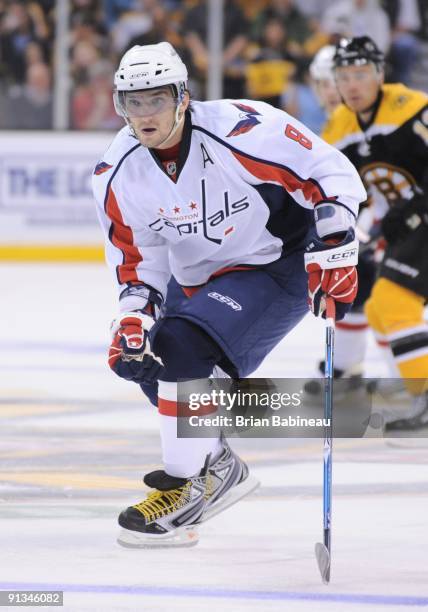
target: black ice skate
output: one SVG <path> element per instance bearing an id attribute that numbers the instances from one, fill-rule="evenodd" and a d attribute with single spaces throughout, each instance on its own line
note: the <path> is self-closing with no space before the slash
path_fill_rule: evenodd
<path id="1" fill-rule="evenodd" d="M 118 543 L 126 547 L 146 548 L 159 547 L 184 547 L 196 545 L 198 541 L 198 534 L 194 524 L 200 519 L 206 502 L 205 495 L 206 486 L 205 475 L 189 479 L 170 476 L 164 470 L 158 470 L 147 474 L 144 478 L 144 484 L 157 490 L 148 494 L 147 498 L 141 502 L 124 510 L 119 516 L 118 521 L 122 529 L 118 538 Z"/>
<path id="2" fill-rule="evenodd" d="M 144 479 L 145 484 L 158 489 L 148 495 L 145 500 L 123 511 L 119 517 L 119 523 L 122 529 L 117 542 L 125 547 L 146 548 L 194 546 L 198 541 L 197 524 L 206 521 L 235 503 L 255 489 L 260 483 L 248 473 L 248 466 L 232 452 L 227 443 L 223 441 L 223 449 L 219 457 L 203 468 L 200 475 L 189 479 L 172 477 L 160 470 L 147 474 Z"/>
<path id="3" fill-rule="evenodd" d="M 343 370 L 338 368 L 334 368 L 333 375 L 334 379 L 339 380 L 346 380 L 346 384 L 345 382 L 335 389 L 335 398 L 340 399 L 350 391 L 353 391 L 363 386 L 362 369 L 362 364 L 357 364 L 347 370 Z M 318 399 L 324 395 L 324 378 L 315 378 L 309 380 L 305 383 L 303 388 L 306 394 L 315 398 Z M 325 363 L 324 359 L 318 363 L 318 369 L 321 375 L 324 376 Z"/>
<path id="4" fill-rule="evenodd" d="M 428 392 L 426 392 L 413 398 L 411 405 L 406 407 L 407 409 L 401 410 L 402 418 L 396 413 L 385 415 L 385 431 L 416 431 L 424 428 L 428 428 Z"/>

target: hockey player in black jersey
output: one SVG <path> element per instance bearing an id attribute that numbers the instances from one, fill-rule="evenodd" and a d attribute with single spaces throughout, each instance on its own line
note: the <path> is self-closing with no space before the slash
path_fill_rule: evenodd
<path id="1" fill-rule="evenodd" d="M 383 55 L 369 37 L 358 37 L 350 40 L 344 39 L 338 44 L 334 58 L 334 68 L 336 83 L 344 103 L 335 110 L 323 134 L 324 138 L 343 152 L 356 167 L 366 187 L 373 216 L 373 233 L 380 233 L 387 243 L 379 274 L 365 309 L 371 327 L 389 341 L 397 367 L 413 399 L 411 407 L 399 414 L 386 415 L 389 428 L 412 429 L 428 424 L 427 382 L 428 378 L 428 327 L 424 319 L 424 305 L 428 297 L 428 198 L 427 194 L 428 142 L 428 97 L 424 93 L 412 90 L 399 83 L 384 85 Z"/>
<path id="2" fill-rule="evenodd" d="M 349 388 L 355 388 L 364 384 L 362 378 L 369 329 L 367 319 L 363 311 L 364 303 L 368 298 L 375 279 L 375 272 L 376 266 L 373 255 L 373 249 L 360 250 L 358 266 L 359 285 L 357 295 L 351 310 L 344 319 L 336 323 L 335 341 L 334 374 L 335 378 L 344 378 L 349 379 Z M 328 120 L 334 111 L 342 102 L 335 82 L 333 58 L 337 49 L 333 45 L 327 45 L 319 50 L 309 67 L 312 82 L 320 104 L 325 111 Z M 360 207 L 359 215 L 356 225 L 357 236 L 366 238 L 366 233 L 370 224 L 370 213 L 366 208 Z M 320 397 L 323 393 L 323 380 L 318 377 L 305 382 L 304 389 L 310 395 Z M 318 362 L 318 372 L 324 376 L 325 361 Z M 345 393 L 348 386 L 342 386 Z M 352 352 L 348 349 L 352 345 Z"/>

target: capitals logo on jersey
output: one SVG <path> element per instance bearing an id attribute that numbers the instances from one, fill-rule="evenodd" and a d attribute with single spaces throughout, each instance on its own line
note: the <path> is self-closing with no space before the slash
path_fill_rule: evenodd
<path id="1" fill-rule="evenodd" d="M 261 122 L 255 116 L 261 114 L 253 108 L 249 106 L 239 103 L 233 103 L 233 105 L 244 113 L 244 118 L 239 121 L 231 131 L 227 135 L 227 137 L 236 136 L 249 132 L 252 129 Z"/>
<path id="2" fill-rule="evenodd" d="M 223 204 L 221 208 L 216 210 L 210 215 L 207 214 L 207 200 L 205 179 L 201 179 L 201 211 L 198 206 L 193 200 L 189 206 L 192 210 L 192 213 L 180 214 L 185 207 L 176 206 L 172 208 L 173 216 L 169 215 L 164 208 L 159 209 L 159 216 L 156 220 L 149 224 L 150 229 L 155 232 L 160 232 L 168 228 L 175 230 L 180 237 L 202 233 L 205 239 L 218 245 L 222 244 L 224 238 L 234 232 L 235 228 L 233 224 L 228 225 L 220 230 L 223 237 L 214 236 L 210 233 L 219 225 L 222 224 L 231 217 L 246 210 L 250 205 L 249 199 L 247 194 L 235 201 L 230 201 L 229 193 L 226 189 L 223 194 Z"/>

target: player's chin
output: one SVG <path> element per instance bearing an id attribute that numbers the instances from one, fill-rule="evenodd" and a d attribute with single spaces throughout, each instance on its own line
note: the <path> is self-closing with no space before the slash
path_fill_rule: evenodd
<path id="1" fill-rule="evenodd" d="M 140 142 L 144 145 L 154 147 L 161 143 L 162 139 L 157 129 L 152 131 L 146 130 L 141 129 L 137 131 L 137 135 Z"/>

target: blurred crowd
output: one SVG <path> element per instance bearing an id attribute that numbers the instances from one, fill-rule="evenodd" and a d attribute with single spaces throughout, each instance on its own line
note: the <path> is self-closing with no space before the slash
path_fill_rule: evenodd
<path id="1" fill-rule="evenodd" d="M 223 68 L 224 74 L 223 97 L 263 99 L 292 113 L 317 132 L 325 118 L 311 87 L 308 68 L 312 58 L 321 47 L 344 36 L 370 35 L 387 55 L 387 79 L 412 85 L 415 69 L 423 54 L 428 55 L 428 0 L 276 0 L 225 0 Z M 149 44 L 167 40 L 173 44 L 188 66 L 190 75 L 189 89 L 194 98 L 205 99 L 208 63 L 207 40 L 207 20 L 208 4 L 206 0 L 70 0 L 70 17 L 68 42 L 69 59 L 70 128 L 79 130 L 118 129 L 123 121 L 114 112 L 111 93 L 113 75 L 122 54 L 134 44 Z M 60 0 L 0 0 L 0 129 L 50 129 L 53 125 L 53 92 L 55 68 L 55 7 Z"/>

